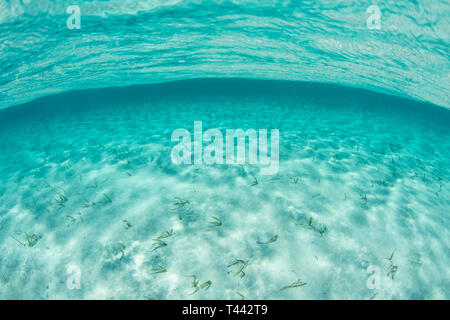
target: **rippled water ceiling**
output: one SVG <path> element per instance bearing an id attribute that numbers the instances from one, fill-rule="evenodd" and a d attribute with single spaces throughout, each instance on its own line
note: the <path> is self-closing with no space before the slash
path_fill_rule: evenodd
<path id="1" fill-rule="evenodd" d="M 0 0 L 0 108 L 4 108 L 57 92 L 69 90 L 163 82 L 191 78 L 214 77 L 231 77 L 292 80 L 334 83 L 390 93 L 449 107 L 449 5 L 447 0 L 375 1 L 347 1 L 325 0 L 320 1 L 266 0 L 203 1 L 199 0 L 144 0 L 76 1 L 80 9 L 80 28 L 69 28 L 71 16 L 66 10 L 75 1 L 22 0 Z M 378 13 L 369 8 L 373 5 L 380 9 Z M 372 25 L 377 18 L 380 24 Z"/>

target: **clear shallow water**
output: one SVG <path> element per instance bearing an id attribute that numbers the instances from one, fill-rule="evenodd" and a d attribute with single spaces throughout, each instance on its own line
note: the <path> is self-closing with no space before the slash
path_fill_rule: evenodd
<path id="1" fill-rule="evenodd" d="M 32 103 L 0 112 L 0 177 L 0 298 L 41 298 L 240 299 L 240 294 L 250 299 L 368 299 L 372 298 L 449 299 L 449 205 L 450 116 L 448 110 L 435 106 L 349 88 L 299 83 L 240 80 L 196 80 L 160 85 L 76 92 L 45 98 Z M 276 176 L 260 176 L 258 166 L 177 166 L 171 163 L 171 134 L 176 127 L 192 130 L 194 120 L 202 120 L 205 128 L 280 128 L 280 171 Z M 82 290 L 67 290 L 67 265 L 77 265 L 82 271 Z M 367 269 L 370 265 L 380 267 L 381 287 L 374 291 L 367 288 Z M 211 280 L 211 286 L 196 291 L 192 288 L 193 274 L 201 284 Z M 306 286 L 280 290 L 300 279 Z M 393 252 L 392 264 L 398 267 L 393 279 L 389 274 Z M 218 217 L 223 225 L 215 227 L 213 217 Z M 177 197 L 190 202 L 180 207 Z M 166 246 L 155 240 L 162 235 Z M 156 273 L 162 266 L 167 272 Z"/>
<path id="2" fill-rule="evenodd" d="M 207 0 L 141 0 L 77 1 L 81 9 L 81 30 L 68 30 L 66 8 L 74 2 L 70 0 L 0 0 L 0 109 L 56 92 L 80 89 L 152 83 L 191 78 L 214 77 L 234 77 L 295 80 L 334 83 L 392 93 L 449 107 L 449 5 L 447 0 L 376 1 L 296 0 Z M 366 11 L 371 4 L 379 4 L 381 15 L 381 30 L 368 30 L 366 23 L 369 15 Z"/>
<path id="3" fill-rule="evenodd" d="M 132 0 L 78 1 L 82 13 L 80 30 L 68 30 L 66 9 L 73 1 L 0 0 L 0 298 L 233 299 L 399 299 L 449 299 L 449 188 L 450 132 L 448 67 L 449 11 L 448 0 L 378 2 L 382 13 L 380 30 L 368 30 L 366 22 L 371 1 L 240 1 L 136 1 Z M 171 133 L 178 128 L 192 129 L 195 120 L 201 120 L 206 128 L 280 129 L 280 169 L 276 176 L 261 176 L 258 165 L 175 166 L 171 161 Z M 70 264 L 81 270 L 81 290 L 70 290 L 66 284 Z M 369 291 L 367 268 L 380 269 L 380 288 Z"/>

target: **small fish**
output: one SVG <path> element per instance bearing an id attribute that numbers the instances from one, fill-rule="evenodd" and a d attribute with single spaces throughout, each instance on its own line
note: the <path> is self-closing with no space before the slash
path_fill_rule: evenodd
<path id="1" fill-rule="evenodd" d="M 305 286 L 308 284 L 303 282 L 302 283 L 301 279 L 298 279 L 298 280 L 294 282 L 287 286 L 283 287 L 280 291 L 291 288 L 296 288 L 300 287 Z"/>
<path id="2" fill-rule="evenodd" d="M 156 274 L 161 273 L 167 272 L 167 269 L 161 265 L 160 266 L 159 264 L 157 268 L 153 268 L 152 271 L 152 273 Z"/>
<path id="3" fill-rule="evenodd" d="M 166 231 L 160 235 L 157 239 L 162 239 L 167 238 L 173 235 L 173 229 L 169 230 L 171 231 Z"/>
<path id="4" fill-rule="evenodd" d="M 128 229 L 132 227 L 131 223 L 128 222 L 130 221 L 124 220 L 123 221 L 126 225 L 126 227 L 124 228 Z"/>
<path id="5" fill-rule="evenodd" d="M 214 221 L 209 222 L 209 224 L 211 224 L 215 226 L 222 226 L 222 222 L 219 218 L 212 216 L 214 217 L 211 217 Z"/>
<path id="6" fill-rule="evenodd" d="M 208 280 L 210 281 L 207 281 L 201 284 L 200 287 L 202 289 L 209 289 L 210 285 L 211 287 L 212 281 Z"/>
<path id="7" fill-rule="evenodd" d="M 154 239 L 153 241 L 157 242 L 153 244 L 152 249 L 151 251 L 155 251 L 156 250 L 167 246 L 167 243 L 159 239 Z"/>
<path id="8" fill-rule="evenodd" d="M 179 209 L 185 206 L 185 205 L 189 205 L 191 203 L 187 200 L 184 200 L 178 197 L 175 197 L 176 201 L 177 200 L 174 204 L 176 208 L 172 210 L 174 210 Z"/>
<path id="9" fill-rule="evenodd" d="M 236 294 L 238 294 L 241 298 L 243 301 L 245 298 L 245 296 L 239 292 L 237 290 Z"/>
<path id="10" fill-rule="evenodd" d="M 278 237 L 278 235 L 275 235 L 267 241 L 264 242 L 257 240 L 257 244 L 269 244 L 277 241 Z"/>
<path id="11" fill-rule="evenodd" d="M 110 197 L 107 193 L 105 193 L 103 194 L 106 199 L 107 204 L 108 203 L 112 203 L 112 199 Z"/>

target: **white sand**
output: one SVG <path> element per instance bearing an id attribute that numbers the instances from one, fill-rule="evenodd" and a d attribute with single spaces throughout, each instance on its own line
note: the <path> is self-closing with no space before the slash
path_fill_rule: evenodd
<path id="1" fill-rule="evenodd" d="M 450 137 L 448 124 L 410 112 L 345 102 L 344 97 L 311 100 L 299 96 L 285 97 L 217 94 L 198 98 L 186 96 L 130 101 L 126 103 L 100 99 L 78 111 L 64 111 L 63 102 L 58 105 L 59 111 L 20 116 L 18 121 L 3 125 L 0 131 L 0 299 L 72 299 L 76 298 L 115 299 L 240 299 L 237 292 L 250 299 L 399 299 L 450 299 L 449 267 L 449 184 Z M 277 176 L 261 177 L 256 166 L 175 166 L 170 162 L 171 134 L 176 127 L 192 130 L 193 120 L 202 120 L 205 128 L 280 129 L 280 170 Z M 67 265 L 77 265 L 82 272 L 80 291 L 66 288 Z M 377 291 L 366 287 L 368 265 L 379 266 L 381 285 Z M 174 234 L 162 239 L 167 245 L 156 249 L 158 236 L 171 229 Z M 395 250 L 392 263 L 398 267 L 393 279 L 388 275 L 390 263 L 388 259 Z M 210 280 L 211 286 L 194 291 L 192 274 L 198 279 L 198 286 Z M 307 285 L 280 290 L 300 279 Z M 178 210 L 175 197 L 189 201 Z M 218 217 L 224 224 L 214 227 L 212 217 Z M 28 246 L 26 234 L 38 236 Z M 279 235 L 274 243 L 258 244 L 275 236 Z M 236 258 L 248 262 L 246 266 L 239 262 L 229 267 Z M 251 173 L 255 174 L 259 183 L 253 187 Z M 167 270 L 163 273 L 153 273 L 160 265 Z"/>

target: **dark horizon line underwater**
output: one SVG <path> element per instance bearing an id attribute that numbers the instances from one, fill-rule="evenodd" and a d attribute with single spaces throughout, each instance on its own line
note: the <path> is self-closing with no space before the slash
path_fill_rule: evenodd
<path id="1" fill-rule="evenodd" d="M 330 94 L 354 93 L 360 96 L 365 94 L 369 97 L 389 97 L 403 105 L 408 101 L 413 105 L 417 106 L 421 105 L 433 108 L 437 107 L 446 110 L 450 110 L 450 106 L 435 104 L 431 102 L 418 99 L 413 97 L 400 95 L 393 92 L 386 91 L 381 88 L 370 89 L 354 86 L 348 86 L 336 83 L 312 82 L 296 80 L 282 80 L 278 79 L 230 77 L 224 78 L 217 77 L 201 78 L 192 78 L 170 80 L 154 83 L 135 84 L 109 87 L 91 88 L 75 89 L 49 94 L 34 98 L 29 101 L 22 102 L 16 105 L 11 105 L 0 109 L 0 114 L 5 110 L 20 108 L 25 108 L 32 105 L 40 105 L 44 103 L 48 100 L 62 98 L 70 96 L 82 98 L 97 93 L 108 93 L 117 97 L 124 94 L 126 95 L 127 91 L 142 96 L 146 95 L 149 97 L 153 94 L 162 94 L 156 90 L 161 89 L 163 93 L 169 93 L 169 90 L 182 90 L 191 84 L 193 90 L 197 85 L 212 84 L 216 91 L 235 90 L 234 85 L 245 85 L 249 89 L 254 85 L 252 89 L 259 90 L 256 85 L 278 84 L 278 90 L 283 90 L 279 85 L 284 85 L 289 89 L 283 91 L 286 91 L 291 94 L 294 89 L 306 94 L 308 89 L 315 91 L 321 90 L 325 93 L 328 89 Z M 218 86 L 220 85 L 225 85 L 221 90 Z M 187 86 L 182 85 L 187 83 Z"/>

